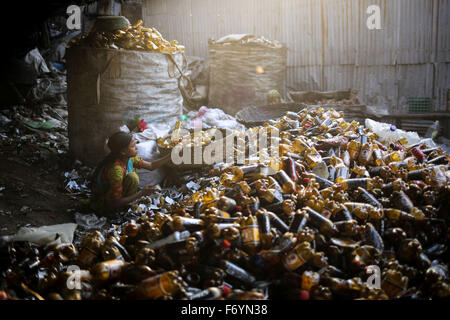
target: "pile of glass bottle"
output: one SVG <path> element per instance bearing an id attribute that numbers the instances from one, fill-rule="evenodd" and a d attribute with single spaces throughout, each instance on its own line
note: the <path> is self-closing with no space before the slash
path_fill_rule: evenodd
<path id="1" fill-rule="evenodd" d="M 185 49 L 183 45 L 178 44 L 177 40 L 169 41 L 165 40 L 156 28 L 148 28 L 143 26 L 143 21 L 140 20 L 134 24 L 123 29 L 119 29 L 112 32 L 102 32 L 93 30 L 88 34 L 72 40 L 68 43 L 68 47 L 78 45 L 101 48 L 137 50 L 157 52 L 168 53 L 173 53 L 183 51 Z"/>
<path id="2" fill-rule="evenodd" d="M 178 145 L 185 147 L 203 147 L 209 145 L 215 138 L 215 131 L 219 129 L 200 130 L 196 131 L 196 132 L 192 130 L 188 131 L 189 130 L 180 131 L 181 122 L 179 120 L 175 126 L 174 130 L 171 135 L 165 137 L 161 137 L 157 139 L 158 146 L 163 149 L 172 149 Z"/>
<path id="3" fill-rule="evenodd" d="M 429 148 L 423 144 L 405 147 L 405 140 L 386 145 L 377 140 L 377 136 L 357 123 L 344 121 L 342 113 L 320 108 L 287 113 L 282 119 L 266 122 L 265 127 L 278 134 L 280 157 L 270 159 L 265 163 L 237 165 L 218 164 L 196 182 L 204 186 L 173 204 L 163 203 L 158 210 L 142 209 L 148 199 L 142 199 L 132 206 L 137 218 L 104 235 L 97 230 L 84 238 L 80 244 L 56 244 L 43 249 L 25 242 L 2 246 L 3 265 L 0 295 L 39 299 L 354 299 L 425 299 L 450 297 L 448 271 L 450 230 L 449 217 L 450 205 L 449 156 L 439 148 Z M 67 286 L 74 276 L 67 266 L 79 266 L 80 287 Z"/>

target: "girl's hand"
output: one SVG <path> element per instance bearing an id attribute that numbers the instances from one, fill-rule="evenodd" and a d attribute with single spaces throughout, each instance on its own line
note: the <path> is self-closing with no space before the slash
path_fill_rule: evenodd
<path id="1" fill-rule="evenodd" d="M 157 160 L 151 162 L 143 161 L 142 164 L 142 168 L 151 171 L 156 169 L 162 166 L 169 161 L 171 157 L 171 153 L 170 153 L 165 156 Z"/>

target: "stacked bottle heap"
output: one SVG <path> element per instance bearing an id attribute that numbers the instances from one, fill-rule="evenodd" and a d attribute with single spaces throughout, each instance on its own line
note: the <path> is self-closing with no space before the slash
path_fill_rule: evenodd
<path id="1" fill-rule="evenodd" d="M 449 156 L 439 148 L 429 148 L 423 144 L 406 147 L 405 140 L 386 145 L 377 140 L 377 136 L 357 123 L 343 121 L 343 113 L 319 108 L 288 113 L 282 118 L 265 124 L 271 131 L 279 133 L 279 158 L 268 159 L 266 163 L 237 165 L 225 164 L 217 165 L 197 181 L 202 187 L 175 204 L 163 203 L 159 210 L 142 210 L 145 199 L 133 207 L 138 217 L 105 234 L 96 231 L 85 237 L 79 245 L 59 244 L 44 248 L 25 243 L 17 243 L 2 247 L 10 268 L 3 272 L 8 288 L 15 290 L 19 297 L 36 297 L 46 299 L 360 299 L 424 299 L 449 297 L 448 264 L 450 187 L 449 182 Z M 65 269 L 70 265 L 79 266 L 81 287 L 69 289 L 66 284 L 72 274 Z"/>
<path id="2" fill-rule="evenodd" d="M 143 21 L 139 20 L 133 25 L 110 32 L 106 31 L 98 31 L 94 29 L 88 34 L 82 36 L 70 41 L 68 45 L 71 46 L 79 45 L 91 47 L 101 48 L 137 50 L 167 53 L 172 53 L 184 51 L 184 46 L 178 44 L 177 40 L 169 41 L 165 40 L 156 28 L 143 27 Z"/>

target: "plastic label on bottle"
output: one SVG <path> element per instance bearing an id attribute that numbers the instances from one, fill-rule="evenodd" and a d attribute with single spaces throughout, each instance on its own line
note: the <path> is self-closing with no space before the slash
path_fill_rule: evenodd
<path id="1" fill-rule="evenodd" d="M 307 275 L 305 272 L 302 276 L 302 289 L 305 290 L 310 291 L 313 286 L 317 284 L 318 284 L 319 280 L 320 280 L 318 275 L 316 274 L 311 274 L 311 273 Z"/>
<path id="2" fill-rule="evenodd" d="M 307 164 L 312 168 L 313 168 L 319 163 L 322 161 L 321 155 L 318 153 L 311 153 L 306 156 L 306 158 Z"/>
<path id="3" fill-rule="evenodd" d="M 122 260 L 118 260 L 113 262 L 112 262 L 108 265 L 108 269 L 111 280 L 112 279 L 119 277 L 123 264 L 124 266 L 124 261 Z"/>
<path id="4" fill-rule="evenodd" d="M 396 283 L 392 281 L 387 277 L 384 280 L 383 278 L 382 287 L 383 289 L 389 296 L 394 297 L 400 296 L 406 289 L 405 287 Z"/>
<path id="5" fill-rule="evenodd" d="M 246 244 L 259 244 L 260 242 L 260 238 L 259 229 L 257 225 L 249 225 L 251 226 L 246 226 L 241 228 L 241 234 L 244 246 Z"/>
<path id="6" fill-rule="evenodd" d="M 347 181 L 347 185 L 349 189 L 356 189 L 359 187 L 363 187 L 361 188 L 367 189 L 368 179 L 366 178 L 357 178 L 353 179 L 348 179 Z"/>
<path id="7" fill-rule="evenodd" d="M 229 213 L 225 211 L 219 210 L 218 211 L 218 216 L 224 218 L 229 218 L 231 217 Z"/>
<path id="8" fill-rule="evenodd" d="M 284 262 L 285 266 L 289 269 L 293 271 L 301 266 L 305 263 L 305 260 L 295 251 L 293 251 L 285 257 Z"/>
<path id="9" fill-rule="evenodd" d="M 160 275 L 150 279 L 149 280 L 145 285 L 145 293 L 146 297 L 151 298 L 155 297 L 154 298 L 163 296 L 169 294 L 164 288 L 165 283 L 165 279 L 161 279 L 165 276 L 164 275 Z"/>
<path id="10" fill-rule="evenodd" d="M 87 265 L 87 266 L 92 265 L 93 261 L 97 258 L 97 253 L 93 250 L 86 246 L 80 255 L 79 260 L 82 264 Z"/>
<path id="11" fill-rule="evenodd" d="M 225 272 L 230 275 L 244 282 L 249 283 L 253 283 L 256 279 L 251 275 L 241 268 L 235 265 L 228 262 L 226 262 L 225 268 Z"/>
<path id="12" fill-rule="evenodd" d="M 350 143 L 348 146 L 348 150 L 349 154 L 352 159 L 356 159 L 358 157 L 359 153 L 359 149 L 357 144 Z"/>
<path id="13" fill-rule="evenodd" d="M 361 151 L 360 155 L 359 157 L 360 161 L 367 162 L 369 161 L 372 155 L 372 150 L 369 148 L 363 148 Z"/>

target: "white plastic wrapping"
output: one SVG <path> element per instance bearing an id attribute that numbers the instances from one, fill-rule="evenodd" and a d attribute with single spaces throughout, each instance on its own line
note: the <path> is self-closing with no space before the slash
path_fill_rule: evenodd
<path id="1" fill-rule="evenodd" d="M 147 125 L 147 129 L 142 132 L 133 134 L 134 138 L 137 140 L 138 156 L 144 160 L 150 162 L 162 158 L 158 148 L 156 139 L 168 136 L 171 131 L 171 127 L 167 124 L 162 123 L 160 124 L 153 124 Z M 138 170 L 139 180 L 139 186 L 143 187 L 149 184 L 154 185 L 160 184 L 166 176 L 166 171 L 163 167 L 151 171 L 143 169 Z"/>
<path id="2" fill-rule="evenodd" d="M 36 228 L 23 227 L 19 229 L 15 235 L 9 236 L 4 236 L 3 239 L 7 241 L 28 241 L 40 245 L 44 245 L 55 241 L 56 239 L 62 243 L 72 243 L 74 234 L 77 224 L 73 223 L 67 223 L 65 224 L 61 224 L 48 226 L 44 226 Z"/>
<path id="3" fill-rule="evenodd" d="M 407 146 L 413 145 L 422 141 L 419 135 L 415 132 L 409 132 L 399 129 L 394 130 L 396 131 L 391 131 L 391 124 L 383 123 L 375 121 L 370 119 L 365 119 L 365 126 L 372 131 L 378 135 L 380 142 L 385 143 L 391 143 L 399 140 L 404 137 L 408 141 Z"/>
<path id="4" fill-rule="evenodd" d="M 97 217 L 94 213 L 90 214 L 82 214 L 78 212 L 76 213 L 75 214 L 75 220 L 77 224 L 85 229 L 100 229 L 106 222 L 106 217 Z"/>
<path id="5" fill-rule="evenodd" d="M 138 170 L 139 180 L 139 185 L 142 187 L 149 184 L 154 185 L 160 184 L 166 176 L 165 168 L 159 168 L 152 171 L 147 170 L 143 169 Z M 144 160 L 150 162 L 157 159 L 161 158 L 161 156 L 157 144 L 156 140 L 146 140 L 148 141 L 141 142 L 137 144 L 138 152 L 138 156 Z"/>
<path id="6" fill-rule="evenodd" d="M 245 126 L 239 123 L 236 118 L 225 113 L 221 109 L 215 108 L 207 108 L 206 106 L 202 106 L 197 113 L 193 112 L 191 114 L 195 116 L 191 121 L 186 124 L 186 129 L 193 129 L 197 126 L 201 126 L 203 129 L 214 128 L 232 130 L 238 130 L 242 131 L 245 130 Z"/>

